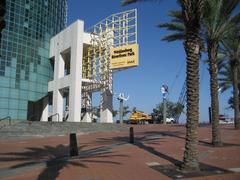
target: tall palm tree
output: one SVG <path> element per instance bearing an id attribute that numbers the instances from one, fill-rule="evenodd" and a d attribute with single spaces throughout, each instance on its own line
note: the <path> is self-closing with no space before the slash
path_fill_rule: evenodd
<path id="1" fill-rule="evenodd" d="M 181 12 L 183 19 L 182 19 L 185 29 L 184 43 L 184 47 L 187 57 L 187 89 L 187 113 L 186 136 L 185 150 L 184 154 L 183 163 L 181 167 L 183 171 L 194 171 L 199 170 L 198 153 L 197 147 L 198 141 L 197 136 L 197 132 L 199 116 L 199 64 L 200 46 L 201 42 L 200 37 L 201 21 L 203 13 L 204 0 L 177 0 L 181 8 Z M 135 2 L 139 2 L 144 0 L 125 0 L 122 5 L 126 5 Z"/>
<path id="2" fill-rule="evenodd" d="M 218 91 L 217 72 L 217 57 L 218 47 L 221 40 L 222 39 L 227 36 L 227 34 L 239 21 L 239 12 L 235 16 L 231 16 L 231 15 L 236 7 L 238 6 L 239 2 L 238 0 L 205 0 L 204 7 L 205 13 L 204 11 L 203 26 L 203 34 L 207 43 L 208 50 L 209 64 L 210 68 L 209 69 L 210 74 L 211 94 L 211 104 L 213 113 L 212 114 L 213 118 L 212 129 L 212 144 L 216 146 L 221 146 L 221 138 L 219 128 L 218 126 L 219 122 L 219 109 L 218 94 L 217 89 Z M 159 25 L 159 27 L 165 28 L 168 30 L 174 31 L 174 33 L 166 36 L 162 39 L 169 42 L 177 40 L 183 40 L 185 35 L 186 30 L 182 18 L 180 11 L 170 11 L 169 16 L 173 17 L 170 23 L 164 23 Z M 203 43 L 200 49 L 204 50 Z"/>
<path id="3" fill-rule="evenodd" d="M 220 80 L 220 85 L 222 85 L 224 89 L 223 90 L 227 89 L 231 84 L 233 88 L 233 95 L 234 115 L 234 120 L 235 128 L 238 129 L 240 128 L 240 118 L 239 105 L 238 86 L 240 83 L 240 72 L 239 74 L 240 65 L 240 22 L 238 27 L 237 25 L 235 30 L 230 32 L 228 36 L 222 42 L 221 51 L 225 56 L 225 57 L 228 61 L 227 60 L 228 64 L 225 67 L 225 71 L 220 71 L 221 75 L 226 75 L 221 79 Z M 226 78 L 231 81 L 226 81 Z"/>
<path id="4" fill-rule="evenodd" d="M 205 38 L 207 45 L 209 63 L 210 83 L 211 102 L 212 114 L 212 142 L 214 146 L 220 146 L 222 145 L 221 141 L 221 137 L 219 127 L 219 109 L 218 88 L 218 80 L 217 75 L 218 71 L 217 62 L 217 55 L 219 48 L 219 42 L 227 36 L 229 31 L 235 27 L 236 23 L 240 20 L 239 13 L 237 15 L 233 15 L 234 10 L 239 5 L 239 0 L 206 0 L 204 10 L 204 15 L 203 22 L 205 33 Z"/>

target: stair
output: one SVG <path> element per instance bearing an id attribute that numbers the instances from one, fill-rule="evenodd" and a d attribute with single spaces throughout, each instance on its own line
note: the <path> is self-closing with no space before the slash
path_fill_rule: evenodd
<path id="1" fill-rule="evenodd" d="M 42 122 L 36 121 L 32 122 L 28 121 L 12 121 L 12 125 L 9 125 L 5 124 L 0 130 L 0 139 L 13 138 L 29 137 L 48 136 L 65 135 L 71 133 L 85 133 L 94 132 L 113 131 L 123 131 L 127 130 L 127 127 L 119 124 L 99 123 L 88 123 L 66 122 Z"/>

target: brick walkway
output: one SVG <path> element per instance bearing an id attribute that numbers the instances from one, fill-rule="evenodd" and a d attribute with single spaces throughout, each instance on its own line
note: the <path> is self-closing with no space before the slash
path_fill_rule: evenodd
<path id="1" fill-rule="evenodd" d="M 49 179 L 94 180 L 155 180 L 173 179 L 165 173 L 155 170 L 159 167 L 177 164 L 182 161 L 184 149 L 184 143 L 185 129 L 183 126 L 171 125 L 146 125 L 142 126 L 134 126 L 135 136 L 135 144 L 133 145 L 128 143 L 128 132 L 110 132 L 86 134 L 78 135 L 79 156 L 74 158 L 68 158 L 68 136 L 62 136 L 16 140 L 0 141 L 0 179 L 12 180 L 15 179 L 23 180 L 32 179 Z M 214 148 L 210 145 L 211 139 L 211 127 L 199 127 L 199 161 L 214 171 L 213 175 L 194 177 L 188 179 L 240 179 L 240 130 L 234 130 L 233 126 L 222 126 L 221 129 L 222 138 L 224 143 L 223 147 Z M 185 179 L 179 173 L 174 178 Z"/>

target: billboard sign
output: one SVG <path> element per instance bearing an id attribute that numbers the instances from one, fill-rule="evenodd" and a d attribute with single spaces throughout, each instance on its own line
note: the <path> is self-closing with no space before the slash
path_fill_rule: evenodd
<path id="1" fill-rule="evenodd" d="M 117 47 L 115 47 L 110 49 L 110 69 L 116 69 L 127 68 L 134 67 L 138 66 L 138 44 L 128 44 L 130 45 L 125 45 Z"/>

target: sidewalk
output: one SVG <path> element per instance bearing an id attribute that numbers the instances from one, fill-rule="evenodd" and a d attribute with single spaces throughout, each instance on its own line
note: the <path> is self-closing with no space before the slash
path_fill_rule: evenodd
<path id="1" fill-rule="evenodd" d="M 98 180 L 156 180 L 173 179 L 182 179 L 186 178 L 193 179 L 240 179 L 240 130 L 234 130 L 233 126 L 221 126 L 222 138 L 224 143 L 223 147 L 214 148 L 210 145 L 211 139 L 211 126 L 199 128 L 199 160 L 201 163 L 201 167 L 206 167 L 212 172 L 189 176 L 176 172 L 163 172 L 165 167 L 171 167 L 175 164 L 181 163 L 184 151 L 185 135 L 185 127 L 176 125 L 146 125 L 138 126 L 134 126 L 135 136 L 135 144 L 128 144 L 128 132 L 107 132 L 78 135 L 79 156 L 74 158 L 68 158 L 68 136 L 63 136 L 14 140 L 0 141 L 0 179 L 12 180 L 15 179 L 23 180 L 32 179 L 45 179 Z"/>

